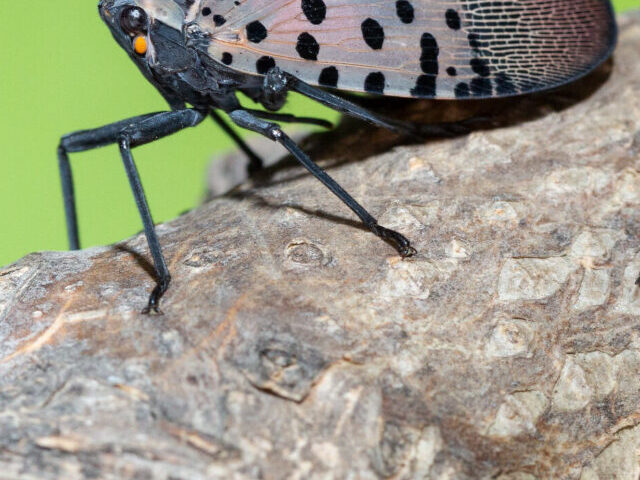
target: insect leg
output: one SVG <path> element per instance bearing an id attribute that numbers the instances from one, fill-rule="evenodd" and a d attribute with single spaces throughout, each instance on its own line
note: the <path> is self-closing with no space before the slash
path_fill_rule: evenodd
<path id="1" fill-rule="evenodd" d="M 62 187 L 68 241 L 70 250 L 78 250 L 80 247 L 75 201 L 75 197 L 73 181 L 68 155 L 66 150 L 61 144 L 58 148 L 58 162 Z"/>
<path id="2" fill-rule="evenodd" d="M 325 128 L 329 129 L 333 128 L 333 124 L 327 120 L 310 117 L 298 117 L 294 115 L 288 114 L 269 112 L 261 110 L 245 109 L 245 111 L 249 112 L 255 116 L 263 119 L 277 121 L 275 122 L 295 123 L 319 126 Z"/>
<path id="3" fill-rule="evenodd" d="M 455 122 L 427 125 L 423 125 L 400 121 L 373 112 L 349 100 L 312 86 L 288 74 L 288 86 L 295 91 L 337 111 L 381 127 L 418 139 L 423 139 L 429 137 L 450 137 L 470 132 L 473 126 L 482 123 L 486 123 L 486 118 L 474 118 L 460 122 Z"/>
<path id="4" fill-rule="evenodd" d="M 282 145 L 311 173 L 319 180 L 352 210 L 373 233 L 392 244 L 403 257 L 413 256 L 417 252 L 410 244 L 409 240 L 399 233 L 379 225 L 376 219 L 370 214 L 348 193 L 332 178 L 303 152 L 298 145 L 285 134 L 277 124 L 262 120 L 244 110 L 236 110 L 229 113 L 230 117 L 237 125 L 259 133 Z"/>
<path id="5" fill-rule="evenodd" d="M 63 137 L 59 150 L 61 161 L 61 173 L 63 177 L 63 189 L 65 189 L 65 202 L 69 198 L 73 201 L 73 192 L 68 157 L 68 152 L 79 152 L 118 142 L 125 168 L 144 227 L 146 237 L 152 256 L 157 280 L 157 284 L 150 296 L 148 304 L 143 313 L 158 312 L 159 300 L 168 288 L 171 278 L 160 245 L 136 167 L 131 154 L 131 148 L 151 142 L 202 122 L 206 114 L 192 109 L 181 110 L 151 114 L 122 121 L 93 130 L 77 132 Z M 67 221 L 71 216 L 72 223 L 68 230 L 76 232 L 75 240 L 77 245 L 77 224 L 75 216 L 75 206 L 66 210 L 72 213 L 67 215 Z M 70 239 L 73 248 L 73 239 L 70 234 Z"/>
<path id="6" fill-rule="evenodd" d="M 312 86 L 290 75 L 287 75 L 288 85 L 290 89 L 299 93 L 341 113 L 349 115 L 377 126 L 383 127 L 401 134 L 408 135 L 415 137 L 420 137 L 420 131 L 418 126 L 408 122 L 404 122 L 388 118 L 370 111 L 348 100 Z"/>
<path id="7" fill-rule="evenodd" d="M 76 250 L 80 248 L 74 190 L 72 174 L 68 154 L 87 150 L 107 145 L 115 142 L 116 135 L 129 124 L 144 120 L 154 114 L 149 114 L 120 121 L 94 130 L 80 131 L 69 134 L 62 137 L 58 149 L 58 160 L 62 186 L 67 230 L 69 245 L 71 250 Z"/>
<path id="8" fill-rule="evenodd" d="M 242 150 L 249 159 L 249 164 L 247 169 L 250 176 L 254 173 L 261 170 L 264 166 L 263 160 L 249 146 L 227 123 L 215 110 L 211 110 L 211 117 L 234 142 L 240 150 Z"/>

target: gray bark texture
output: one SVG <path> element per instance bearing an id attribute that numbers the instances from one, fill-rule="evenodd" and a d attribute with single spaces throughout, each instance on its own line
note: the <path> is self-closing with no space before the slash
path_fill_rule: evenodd
<path id="1" fill-rule="evenodd" d="M 0 271 L 0 479 L 380 479 L 638 479 L 640 472 L 640 289 L 634 285 L 640 262 L 640 13 L 621 16 L 621 40 L 614 59 L 587 78 L 554 93 L 490 102 L 379 101 L 387 113 L 422 121 L 444 121 L 490 115 L 492 125 L 456 138 L 409 145 L 391 133 L 346 121 L 334 132 L 313 135 L 303 143 L 316 159 L 385 225 L 407 234 L 420 254 L 402 261 L 391 247 L 363 229 L 346 208 L 304 170 L 287 157 L 253 180 L 158 228 L 174 281 L 162 304 L 164 315 L 140 315 L 153 284 L 142 234 L 115 246 L 75 252 L 33 254 Z"/>

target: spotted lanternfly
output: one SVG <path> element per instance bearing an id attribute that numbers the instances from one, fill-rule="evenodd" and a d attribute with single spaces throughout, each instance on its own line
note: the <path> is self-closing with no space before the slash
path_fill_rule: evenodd
<path id="1" fill-rule="evenodd" d="M 68 154 L 117 142 L 142 219 L 158 279 L 145 311 L 157 311 L 159 301 L 171 281 L 130 149 L 200 123 L 209 115 L 234 139 L 249 158 L 252 172 L 262 167 L 261 159 L 235 135 L 218 111 L 223 111 L 237 125 L 261 134 L 281 144 L 354 212 L 372 232 L 393 245 L 404 258 L 416 252 L 404 236 L 384 227 L 302 151 L 275 122 L 296 122 L 325 125 L 325 121 L 276 113 L 285 103 L 288 90 L 297 92 L 343 113 L 410 136 L 447 135 L 466 131 L 464 124 L 416 125 L 380 116 L 337 94 L 331 89 L 391 96 L 444 99 L 488 98 L 518 95 L 557 87 L 587 74 L 606 59 L 614 48 L 617 30 L 610 0 L 151 0 L 101 0 L 98 10 L 117 41 L 168 102 L 170 111 L 139 116 L 96 129 L 73 133 L 62 138 L 58 153 L 70 247 L 79 248 L 75 202 Z M 242 92 L 268 110 L 243 109 L 235 93 Z"/>

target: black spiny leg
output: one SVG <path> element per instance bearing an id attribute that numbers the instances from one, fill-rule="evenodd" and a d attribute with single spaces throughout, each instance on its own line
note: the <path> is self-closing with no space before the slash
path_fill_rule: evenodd
<path id="1" fill-rule="evenodd" d="M 249 160 L 248 170 L 249 176 L 263 168 L 264 162 L 215 110 L 211 110 L 211 117 L 235 143 L 239 149 L 243 151 Z M 248 109 L 246 110 L 258 117 L 276 121 L 291 123 L 296 123 L 319 126 L 329 129 L 334 128 L 332 123 L 322 119 L 307 117 L 299 117 L 289 114 L 285 114 Z"/>
<path id="2" fill-rule="evenodd" d="M 469 119 L 458 122 L 454 122 L 425 125 L 402 121 L 387 117 L 371 111 L 349 100 L 312 86 L 288 74 L 280 72 L 286 78 L 288 88 L 316 101 L 334 110 L 372 124 L 419 140 L 424 138 L 443 137 L 451 137 L 471 132 L 472 128 L 484 123 L 487 123 L 488 119 L 483 117 Z"/>
<path id="3" fill-rule="evenodd" d="M 73 250 L 79 248 L 78 231 L 72 179 L 68 153 L 79 152 L 115 143 L 119 144 L 121 154 L 139 212 L 143 221 L 146 238 L 153 258 L 157 284 L 150 296 L 148 304 L 142 313 L 158 312 L 159 300 L 168 288 L 171 278 L 160 245 L 136 167 L 131 154 L 131 148 L 148 143 L 176 132 L 185 128 L 197 125 L 205 118 L 205 114 L 192 109 L 156 113 L 132 118 L 96 129 L 76 132 L 62 137 L 58 152 L 70 246 Z"/>
<path id="4" fill-rule="evenodd" d="M 370 214 L 348 193 L 322 169 L 309 158 L 281 129 L 279 125 L 262 120 L 243 110 L 235 110 L 229 114 L 232 120 L 239 126 L 259 133 L 281 144 L 311 173 L 319 180 L 352 210 L 373 233 L 393 245 L 403 258 L 414 255 L 416 251 L 410 244 L 409 240 L 399 233 L 379 225 L 374 217 Z"/>
<path id="5" fill-rule="evenodd" d="M 143 311 L 143 313 L 158 312 L 159 300 L 168 288 L 171 278 L 165 259 L 162 253 L 159 241 L 137 169 L 133 160 L 131 152 L 131 141 L 129 137 L 123 136 L 119 141 L 119 146 L 122 158 L 125 168 L 139 213 L 143 222 L 145 234 L 153 260 L 155 271 L 157 278 L 157 283 L 150 296 L 147 307 Z"/>
<path id="6" fill-rule="evenodd" d="M 80 247 L 75 200 L 74 188 L 71 169 L 67 151 L 61 144 L 58 148 L 58 160 L 63 193 L 63 198 L 69 246 L 70 250 L 78 250 Z"/>
<path id="7" fill-rule="evenodd" d="M 114 143 L 118 133 L 130 125 L 146 119 L 156 114 L 149 114 L 120 121 L 94 130 L 80 131 L 62 137 L 58 149 L 58 158 L 62 187 L 69 245 L 71 250 L 76 250 L 80 248 L 73 181 L 68 154 L 92 149 Z"/>
<path id="8" fill-rule="evenodd" d="M 277 122 L 292 123 L 319 126 L 328 129 L 333 128 L 333 124 L 327 120 L 311 117 L 299 117 L 291 114 L 270 112 L 261 110 L 245 109 L 244 110 L 260 118 Z"/>

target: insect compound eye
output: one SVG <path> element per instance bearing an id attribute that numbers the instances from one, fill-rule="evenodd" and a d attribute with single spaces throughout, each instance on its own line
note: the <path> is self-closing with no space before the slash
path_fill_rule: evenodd
<path id="1" fill-rule="evenodd" d="M 120 19 L 121 27 L 128 33 L 133 35 L 146 31 L 147 27 L 147 16 L 144 10 L 138 7 L 127 7 L 122 12 Z"/>

